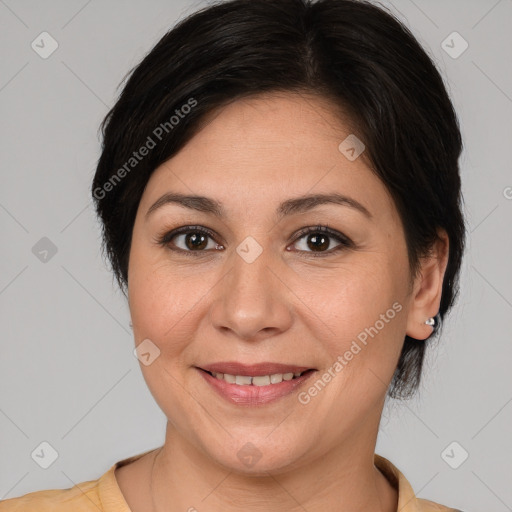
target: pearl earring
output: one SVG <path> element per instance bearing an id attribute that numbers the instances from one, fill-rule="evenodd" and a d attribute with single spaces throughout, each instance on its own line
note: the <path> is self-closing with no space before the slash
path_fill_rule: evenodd
<path id="1" fill-rule="evenodd" d="M 426 324 L 432 326 L 434 330 L 437 330 L 439 327 L 441 323 L 441 320 L 440 313 L 437 313 L 435 317 L 431 317 L 426 320 L 425 323 Z"/>

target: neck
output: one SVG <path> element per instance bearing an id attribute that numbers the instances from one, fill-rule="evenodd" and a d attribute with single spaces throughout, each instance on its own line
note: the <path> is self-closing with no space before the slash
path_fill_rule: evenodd
<path id="1" fill-rule="evenodd" d="M 221 466 L 179 434 L 173 426 L 168 422 L 164 446 L 155 453 L 151 478 L 151 492 L 154 512 L 195 511 L 207 508 L 211 511 L 233 512 L 242 509 L 249 512 L 305 511 L 312 512 L 330 510 L 357 512 L 371 510 L 382 512 L 395 512 L 397 508 L 397 494 L 386 479 L 374 465 L 374 444 L 364 451 L 360 442 L 355 439 L 333 449 L 319 457 L 307 461 L 293 468 L 251 475 Z M 368 436 L 364 444 L 368 447 Z"/>

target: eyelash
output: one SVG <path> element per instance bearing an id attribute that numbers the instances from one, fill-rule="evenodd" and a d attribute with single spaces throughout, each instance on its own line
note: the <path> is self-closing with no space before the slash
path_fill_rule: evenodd
<path id="1" fill-rule="evenodd" d="M 354 247 L 353 242 L 348 238 L 337 231 L 332 229 L 327 225 L 317 225 L 304 228 L 294 235 L 293 244 L 308 234 L 326 234 L 333 238 L 340 243 L 335 248 L 324 251 L 317 252 L 313 251 L 296 251 L 300 257 L 326 257 L 341 250 Z M 181 234 L 196 233 L 200 233 L 208 236 L 215 241 L 215 233 L 208 229 L 201 226 L 184 226 L 165 233 L 155 239 L 155 243 L 168 248 L 173 251 L 183 253 L 188 256 L 196 257 L 204 255 L 205 250 L 191 251 L 178 248 L 174 248 L 169 245 L 172 239 L 176 236 Z"/>

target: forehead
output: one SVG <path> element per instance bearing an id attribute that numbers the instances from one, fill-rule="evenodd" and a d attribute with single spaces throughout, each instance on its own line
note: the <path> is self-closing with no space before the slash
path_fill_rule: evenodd
<path id="1" fill-rule="evenodd" d="M 340 153 L 338 146 L 352 131 L 350 120 L 340 112 L 340 107 L 322 98 L 310 95 L 295 93 L 274 92 L 240 99 L 211 111 L 202 119 L 200 131 L 175 155 L 155 171 L 152 176 L 156 178 L 166 174 L 166 168 L 176 171 L 183 165 L 189 165 L 192 161 L 198 164 L 186 172 L 195 174 L 208 166 L 208 176 L 217 170 L 233 178 L 243 174 L 247 179 L 252 169 L 260 176 L 274 175 L 280 168 L 279 177 L 285 180 L 287 176 L 294 180 L 308 168 L 315 172 L 327 171 L 334 165 L 362 170 L 366 165 L 364 154 L 354 162 L 350 162 Z"/>
<path id="2" fill-rule="evenodd" d="M 331 144 L 352 132 L 352 122 L 339 105 L 319 96 L 304 93 L 290 92 L 272 92 L 239 99 L 208 113 L 203 120 L 203 128 L 197 136 L 196 143 L 215 144 L 225 148 L 239 141 L 247 145 L 267 144 L 288 146 L 292 141 L 300 141 L 308 145 L 317 143 L 321 140 Z"/>
<path id="3" fill-rule="evenodd" d="M 338 193 L 351 195 L 371 210 L 393 208 L 387 190 L 367 165 L 364 155 L 350 162 L 339 149 L 339 144 L 352 133 L 351 122 L 337 106 L 320 97 L 293 93 L 275 93 L 240 99 L 211 112 L 203 119 L 202 128 L 178 153 L 154 171 L 144 193 L 153 201 L 169 190 L 212 197 L 225 204 L 228 212 L 230 205 L 245 206 L 250 204 L 261 209 L 265 205 L 271 206 L 287 199 L 308 193 Z"/>

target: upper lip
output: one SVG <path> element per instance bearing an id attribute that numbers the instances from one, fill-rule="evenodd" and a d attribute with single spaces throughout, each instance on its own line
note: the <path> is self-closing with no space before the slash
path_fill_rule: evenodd
<path id="1" fill-rule="evenodd" d="M 231 375 L 248 376 L 256 376 L 291 373 L 302 372 L 313 368 L 308 367 L 268 362 L 264 362 L 248 365 L 235 362 L 219 362 L 198 367 L 209 372 L 216 373 L 226 373 Z"/>

